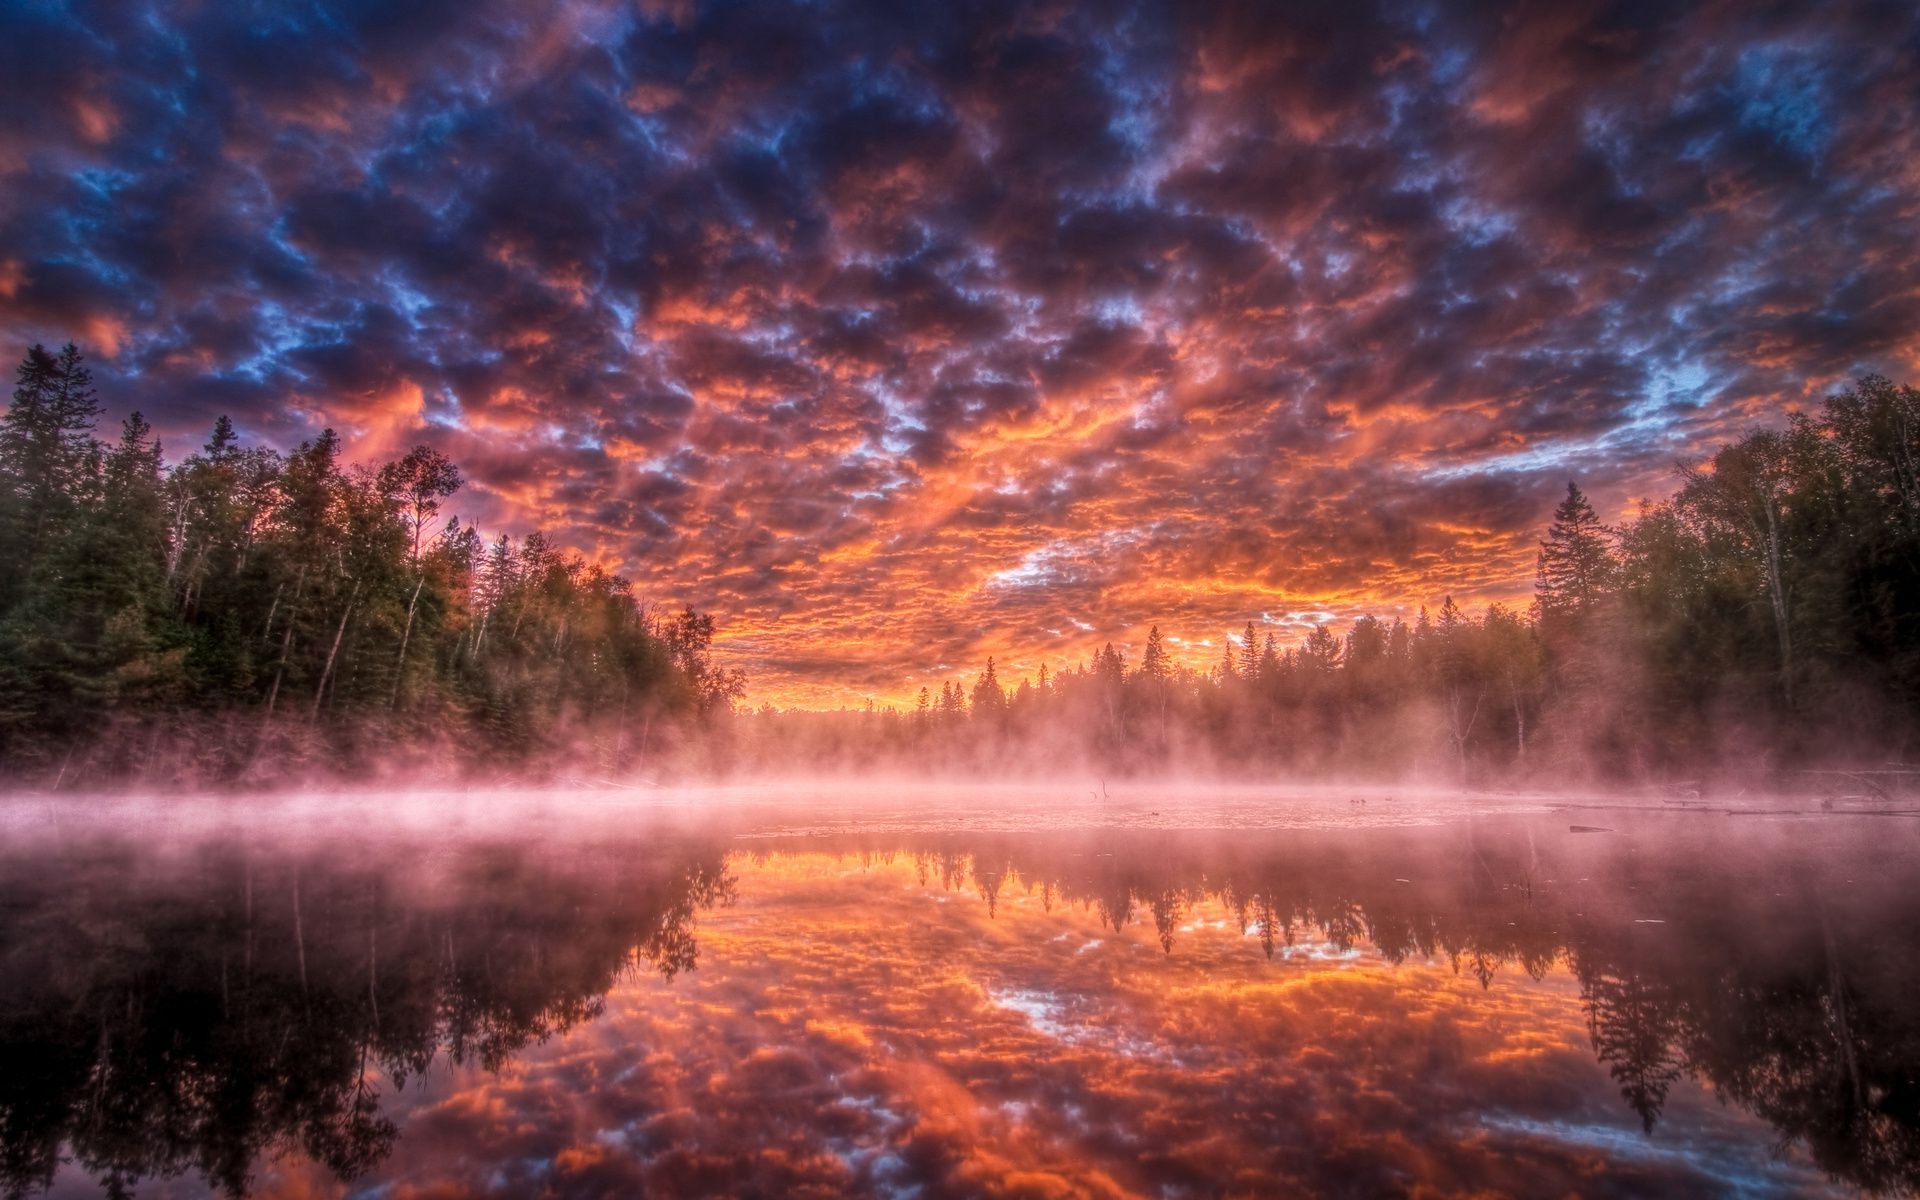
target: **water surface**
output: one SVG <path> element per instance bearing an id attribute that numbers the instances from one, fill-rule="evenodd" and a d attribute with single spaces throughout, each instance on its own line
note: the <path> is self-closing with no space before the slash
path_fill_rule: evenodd
<path id="1" fill-rule="evenodd" d="M 268 810 L 236 801 L 10 807 L 0 869 L 0 1181 L 9 1194 L 276 1195 L 634 1194 L 889 1195 L 1781 1195 L 1910 1192 L 1920 1179 L 1919 853 L 1905 819 L 1556 810 L 1546 803 L 1346 794 L 1171 796 L 1134 787 L 1126 795 L 954 792 L 835 803 L 832 796 L 450 798 L 440 806 L 317 798 Z"/>

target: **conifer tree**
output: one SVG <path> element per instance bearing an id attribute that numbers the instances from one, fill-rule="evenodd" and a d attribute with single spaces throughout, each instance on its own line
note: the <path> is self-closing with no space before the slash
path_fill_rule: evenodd
<path id="1" fill-rule="evenodd" d="M 1566 496 L 1557 507 L 1537 558 L 1536 595 L 1543 618 L 1577 617 L 1589 613 L 1615 584 L 1618 567 L 1612 551 L 1612 534 L 1599 520 L 1593 508 L 1576 483 L 1569 482 Z"/>
<path id="2" fill-rule="evenodd" d="M 1004 715 L 1006 708 L 1006 694 L 998 681 L 995 659 L 990 656 L 984 669 L 971 692 L 971 711 L 976 718 L 990 722 L 997 721 Z"/>
<path id="3" fill-rule="evenodd" d="M 68 343 L 56 356 L 37 344 L 30 348 L 17 369 L 12 403 L 0 421 L 0 552 L 10 568 L 0 574 L 0 611 L 18 600 L 44 549 L 65 534 L 97 464 L 99 450 L 92 434 L 100 412 L 90 374 L 74 344 Z"/>
<path id="4" fill-rule="evenodd" d="M 1282 665 L 1275 635 L 1270 631 L 1265 637 L 1260 659 L 1259 674 L 1262 679 L 1278 680 L 1282 672 Z"/>
<path id="5" fill-rule="evenodd" d="M 1310 676 L 1321 677 L 1331 676 L 1340 667 L 1342 660 L 1342 649 L 1340 641 L 1325 623 L 1315 625 L 1299 648 L 1299 660 L 1301 668 Z"/>
<path id="6" fill-rule="evenodd" d="M 1156 625 L 1150 628 L 1139 671 L 1142 677 L 1156 684 L 1162 684 L 1169 679 L 1172 673 L 1171 660 L 1165 649 L 1161 633 Z"/>

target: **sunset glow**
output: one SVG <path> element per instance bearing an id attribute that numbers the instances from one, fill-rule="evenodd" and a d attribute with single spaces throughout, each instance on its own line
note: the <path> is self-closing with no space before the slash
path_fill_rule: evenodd
<path id="1" fill-rule="evenodd" d="M 1134 658 L 1155 623 L 1175 661 L 1205 669 L 1247 622 L 1291 645 L 1319 622 L 1530 597 L 1540 529 L 1573 477 L 1609 522 L 1674 489 L 1673 464 L 1783 418 L 1862 372 L 1920 376 L 1920 123 L 1913 118 L 1914 17 L 1905 5 L 1435 6 L 1390 2 L 1293 11 L 1285 24 L 1214 6 L 738 6 L 476 3 L 290 11 L 270 19 L 234 5 L 10 8 L 0 160 L 0 337 L 82 345 L 112 419 L 140 408 L 177 460 L 228 413 L 244 436 L 286 449 L 332 425 L 367 463 L 425 442 L 460 462 L 468 483 L 449 507 L 490 535 L 536 530 L 631 578 L 641 600 L 717 614 L 716 657 L 747 672 L 751 706 L 903 705 L 997 656 L 1007 685 L 1115 642 Z"/>

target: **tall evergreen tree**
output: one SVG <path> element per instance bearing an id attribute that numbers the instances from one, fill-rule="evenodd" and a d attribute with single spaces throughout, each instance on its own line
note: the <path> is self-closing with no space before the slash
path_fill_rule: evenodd
<path id="1" fill-rule="evenodd" d="M 1323 623 L 1315 625 L 1301 645 L 1299 652 L 1300 667 L 1311 677 L 1325 678 L 1332 675 L 1341 667 L 1343 654 L 1341 640 L 1335 636 L 1328 625 Z"/>
<path id="2" fill-rule="evenodd" d="M 1156 625 L 1150 628 L 1139 670 L 1142 677 L 1156 684 L 1162 684 L 1172 676 L 1171 660 L 1166 650 L 1160 630 Z"/>
<path id="3" fill-rule="evenodd" d="M 1282 664 L 1275 635 L 1270 631 L 1265 637 L 1259 664 L 1259 678 L 1276 680 L 1281 676 Z"/>
<path id="4" fill-rule="evenodd" d="M 99 448 L 92 434 L 100 413 L 89 370 L 76 347 L 70 342 L 56 355 L 37 344 L 31 347 L 16 370 L 16 385 L 10 407 L 0 421 L 0 552 L 10 567 L 0 574 L 0 611 L 18 600 L 44 549 L 65 534 L 98 463 Z"/>
<path id="5" fill-rule="evenodd" d="M 1569 482 L 1566 496 L 1557 507 L 1537 559 L 1536 596 L 1543 618 L 1576 617 L 1591 612 L 1614 585 L 1618 568 L 1612 552 L 1612 533 L 1601 522 L 1588 500 L 1575 483 Z"/>
<path id="6" fill-rule="evenodd" d="M 992 722 L 997 721 L 1005 715 L 1007 704 L 1006 694 L 998 680 L 995 659 L 990 656 L 983 671 L 971 691 L 971 709 L 976 719 Z"/>

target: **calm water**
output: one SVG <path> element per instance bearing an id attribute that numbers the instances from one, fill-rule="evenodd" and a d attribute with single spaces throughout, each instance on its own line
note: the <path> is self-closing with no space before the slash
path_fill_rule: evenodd
<path id="1" fill-rule="evenodd" d="M 536 814 L 471 800 L 337 809 L 325 801 L 248 818 L 220 803 L 120 812 L 29 804 L 8 809 L 0 858 L 0 1187 L 17 1194 L 512 1195 L 1764 1195 L 1908 1193 L 1920 1182 L 1920 828 L 1903 818 L 1640 814 L 1340 796 L 1160 798 L 1136 788 L 1126 799 L 1090 796 L 1066 813 L 1043 793 L 967 793 L 863 805 L 549 800 Z"/>

